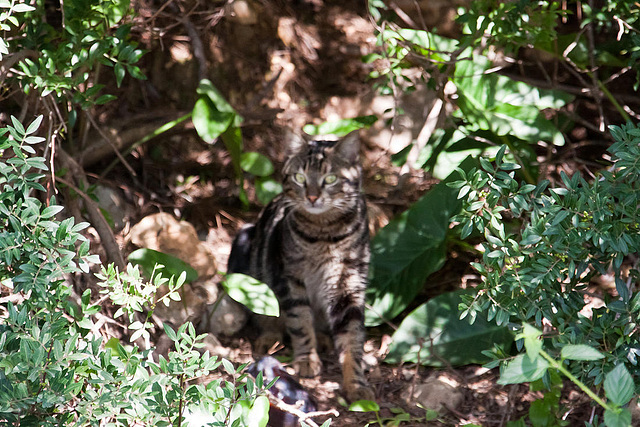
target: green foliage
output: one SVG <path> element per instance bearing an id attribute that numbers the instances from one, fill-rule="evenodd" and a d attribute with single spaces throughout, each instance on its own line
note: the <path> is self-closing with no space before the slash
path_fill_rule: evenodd
<path id="1" fill-rule="evenodd" d="M 543 342 L 539 340 L 539 331 L 527 325 L 519 336 L 527 350 L 527 355 L 521 355 L 507 364 L 500 381 L 504 383 L 533 381 L 541 377 L 552 364 L 549 360 L 537 356 L 546 348 L 552 354 L 559 352 L 570 373 L 579 381 L 593 387 L 614 380 L 618 389 L 634 391 L 636 387 L 628 374 L 625 364 L 636 377 L 639 373 L 637 356 L 640 342 L 635 331 L 640 304 L 640 293 L 633 294 L 630 282 L 639 278 L 636 266 L 632 266 L 626 278 L 622 267 L 626 256 L 640 250 L 639 215 L 640 185 L 640 129 L 629 124 L 621 127 L 611 126 L 610 131 L 616 141 L 609 150 L 615 163 L 589 183 L 577 174 L 572 177 L 562 174 L 563 187 L 549 188 L 548 180 L 536 185 L 518 183 L 514 176 L 517 165 L 505 161 L 505 146 L 497 153 L 493 163 L 481 158 L 481 168 L 468 173 L 460 172 L 464 179 L 451 185 L 459 190 L 459 196 L 463 201 L 463 208 L 456 220 L 460 222 L 462 238 L 468 236 L 475 230 L 485 236 L 483 260 L 473 266 L 484 277 L 477 297 L 464 299 L 462 317 L 486 313 L 499 324 L 506 324 L 512 319 L 541 326 L 543 318 L 556 331 Z M 613 273 L 618 296 L 614 298 L 604 297 L 604 307 L 594 309 L 591 318 L 580 314 L 586 303 L 581 293 L 595 275 Z M 607 408 L 604 422 L 611 426 L 626 419 L 626 413 Z M 627 396 L 609 396 L 614 390 L 610 386 L 606 396 L 615 404 L 624 405 Z M 518 218 L 518 228 L 509 225 L 508 218 Z"/>
<path id="2" fill-rule="evenodd" d="M 455 171 L 445 182 L 436 185 L 413 205 L 377 233 L 371 244 L 371 282 L 367 292 L 368 303 L 373 307 L 365 312 L 367 326 L 374 326 L 380 324 L 385 320 L 392 320 L 403 311 L 422 289 L 428 276 L 441 268 L 445 261 L 447 236 L 451 217 L 458 212 L 460 205 L 455 193 L 446 183 L 459 177 Z M 472 161 L 470 160 L 464 165 L 470 167 Z"/>
<path id="3" fill-rule="evenodd" d="M 0 130 L 0 255 L 0 284 L 3 294 L 9 292 L 9 297 L 0 299 L 0 424 L 37 426 L 84 425 L 199 425 L 203 413 L 212 425 L 266 425 L 268 418 L 268 400 L 263 393 L 273 384 L 264 384 L 261 376 L 253 380 L 243 373 L 245 365 L 234 367 L 232 363 L 200 352 L 204 335 L 197 335 L 191 322 L 181 326 L 175 331 L 165 324 L 165 332 L 174 343 L 175 350 L 154 362 L 150 357 L 150 348 L 142 351 L 136 346 L 125 346 L 115 337 L 105 342 L 94 320 L 100 309 L 88 289 L 74 303 L 71 288 L 64 275 L 88 271 L 89 262 L 99 262 L 98 257 L 89 255 L 89 242 L 79 233 L 87 224 L 74 225 L 73 219 L 57 219 L 64 211 L 52 198 L 44 204 L 36 196 L 45 190 L 41 183 L 47 168 L 42 158 L 28 156 L 34 152 L 32 145 L 40 143 L 42 138 L 34 136 L 41 122 L 41 116 L 26 127 L 12 117 L 12 125 Z M 186 271 L 178 279 L 162 277 L 154 270 L 148 283 L 137 268 L 130 265 L 120 274 L 111 264 L 98 275 L 112 300 L 123 304 L 115 314 L 127 314 L 132 340 L 148 335 L 150 317 L 155 304 L 179 298 L 178 289 L 185 281 Z M 217 371 L 222 366 L 229 380 L 216 379 L 208 383 L 195 381 Z M 170 292 L 157 299 L 157 289 L 166 284 Z M 146 321 L 137 320 L 147 310 Z"/>
<path id="4" fill-rule="evenodd" d="M 597 403 L 605 409 L 604 416 L 604 422 L 607 427 L 629 427 L 631 423 L 631 411 L 625 407 L 635 395 L 636 386 L 631 375 L 623 363 L 618 364 L 609 372 L 605 375 L 604 389 L 608 402 L 603 400 L 565 367 L 564 362 L 568 360 L 598 360 L 604 357 L 595 350 L 590 350 L 591 355 L 586 358 L 574 348 L 562 352 L 560 361 L 555 360 L 544 350 L 540 344 L 541 331 L 525 323 L 522 333 L 515 338 L 522 338 L 527 354 L 520 354 L 508 362 L 502 371 L 499 383 L 508 384 L 537 381 L 546 375 L 551 381 L 549 393 L 530 408 L 530 420 L 534 426 L 565 425 L 561 423 L 555 423 L 544 411 L 548 409 L 557 409 L 557 402 L 559 397 L 561 382 L 557 377 L 557 371 L 563 374 Z"/>
<path id="5" fill-rule="evenodd" d="M 128 258 L 130 262 L 141 267 L 147 278 L 151 277 L 157 268 L 161 274 L 168 279 L 172 276 L 180 276 L 183 272 L 186 274 L 185 283 L 190 283 L 197 279 L 198 273 L 192 266 L 176 257 L 162 252 L 146 248 L 142 248 L 136 250 L 129 254 Z"/>
<path id="6" fill-rule="evenodd" d="M 35 7 L 22 3 L 15 3 L 15 1 L 1 0 L 0 3 L 0 30 L 6 32 L 12 30 L 12 26 L 18 28 L 20 25 L 20 21 L 13 14 L 33 11 Z M 3 55 L 7 55 L 9 52 L 7 41 L 0 37 L 0 62 L 3 58 Z"/>
<path id="7" fill-rule="evenodd" d="M 554 370 L 549 370 L 547 376 L 540 380 L 531 383 L 530 387 L 531 391 L 543 391 L 543 397 L 533 402 L 530 406 L 528 416 L 533 427 L 561 427 L 568 426 L 569 422 L 561 419 L 560 406 L 560 400 L 563 386 L 562 379 L 558 372 Z"/>
<path id="8" fill-rule="evenodd" d="M 381 417 L 380 412 L 380 407 L 376 402 L 367 400 L 360 400 L 352 403 L 349 407 L 349 411 L 358 412 L 374 412 L 376 419 L 367 423 L 365 427 L 374 425 L 385 426 L 395 426 L 402 425 L 402 423 L 409 423 L 409 425 L 420 424 L 437 419 L 438 413 L 430 409 L 424 409 L 425 413 L 425 417 L 415 417 L 400 408 L 389 408 L 393 415 L 389 417 Z"/>
<path id="9" fill-rule="evenodd" d="M 279 306 L 277 298 L 269 286 L 249 276 L 238 273 L 226 275 L 225 279 L 220 283 L 227 294 L 238 303 L 242 304 L 255 313 L 270 316 L 279 316 Z"/>
<path id="10" fill-rule="evenodd" d="M 82 270 L 88 272 L 88 262 L 95 262 L 97 258 L 88 256 L 89 242 L 79 232 L 89 225 L 85 223 L 75 224 L 72 217 L 59 222 L 53 218 L 64 208 L 56 204 L 54 197 L 46 205 L 34 196 L 32 192 L 45 190 L 40 182 L 44 176 L 42 172 L 47 170 L 44 157 L 28 157 L 35 152 L 33 145 L 43 142 L 43 138 L 34 136 L 42 120 L 41 115 L 25 128 L 18 120 L 12 117 L 12 124 L 0 130 L 0 152 L 12 152 L 13 156 L 0 162 L 0 228 L 0 280 L 4 286 L 11 286 L 14 292 L 31 292 L 30 300 L 36 307 L 51 309 L 58 307 L 58 303 L 69 295 L 69 289 L 61 285 L 64 274 Z"/>
<path id="11" fill-rule="evenodd" d="M 141 336 L 147 341 L 150 337 L 149 329 L 154 328 L 150 320 L 157 303 L 161 302 L 166 306 L 170 305 L 171 300 L 180 301 L 180 295 L 178 291 L 185 282 L 187 273 L 183 270 L 178 279 L 174 280 L 174 276 L 164 277 L 159 272 L 163 266 L 157 264 L 150 274 L 149 282 L 143 278 L 137 266 L 127 265 L 126 272 L 119 273 L 117 269 L 111 264 L 106 268 L 102 265 L 102 271 L 95 276 L 102 281 L 97 284 L 105 289 L 100 292 L 108 295 L 112 302 L 120 307 L 114 314 L 115 319 L 127 313 L 129 322 L 128 329 L 134 331 L 130 338 L 132 342 Z M 145 322 L 136 320 L 136 313 L 146 313 L 147 313 Z M 159 299 L 157 295 L 162 286 L 167 286 L 167 292 Z"/>
<path id="12" fill-rule="evenodd" d="M 369 115 L 367 116 L 361 116 L 353 118 L 337 120 L 336 121 L 324 122 L 318 125 L 307 124 L 303 127 L 303 131 L 309 135 L 335 135 L 339 137 L 342 137 L 356 130 L 369 127 L 377 121 L 377 117 L 373 115 Z"/>
<path id="13" fill-rule="evenodd" d="M 274 167 L 271 161 L 265 156 L 259 153 L 253 152 L 245 152 L 241 154 L 240 165 L 241 169 L 255 177 L 255 185 L 257 200 L 264 205 L 268 204 L 273 198 L 282 192 L 282 185 L 270 176 L 274 173 Z"/>
<path id="14" fill-rule="evenodd" d="M 404 28 L 395 24 L 393 12 L 380 1 L 369 1 L 370 14 L 379 22 L 377 40 L 382 52 L 366 55 L 365 62 L 377 62 L 371 76 L 382 93 L 397 95 L 401 92 L 410 92 L 422 85 L 434 90 L 443 103 L 451 102 L 455 108 L 452 119 L 446 121 L 444 128 L 434 132 L 420 154 L 417 165 L 435 173 L 439 177 L 446 177 L 468 154 L 493 153 L 502 145 L 507 145 L 514 162 L 521 166 L 521 174 L 530 183 L 535 183 L 537 172 L 534 145 L 544 141 L 557 145 L 564 144 L 563 132 L 570 129 L 571 123 L 559 110 L 574 97 L 559 90 L 540 89 L 501 73 L 505 62 L 494 63 L 490 58 L 521 59 L 517 56 L 521 48 L 544 52 L 543 57 L 552 57 L 579 75 L 588 76 L 579 82 L 594 91 L 602 91 L 625 120 L 629 117 L 603 83 L 627 64 L 639 71 L 638 29 L 638 12 L 625 1 L 604 2 L 592 7 L 580 2 L 542 1 L 525 0 L 520 1 L 476 0 L 458 11 L 458 19 L 463 33 L 455 40 L 439 35 L 437 28 L 427 31 Z M 567 18 L 574 6 L 584 12 L 579 29 L 569 26 L 558 34 L 561 19 Z M 605 43 L 590 43 L 589 35 L 592 28 L 610 39 Z M 406 68 L 421 71 L 421 78 L 411 77 Z M 448 97 L 444 92 L 455 93 Z"/>
<path id="15" fill-rule="evenodd" d="M 243 151 L 243 143 L 241 130 L 242 118 L 225 99 L 209 80 L 204 79 L 200 83 L 198 90 L 199 97 L 193 109 L 192 119 L 197 132 L 204 141 L 211 144 L 220 138 L 223 142 L 230 156 L 239 187 L 239 197 L 243 205 L 247 208 L 249 203 L 244 184 L 244 175 L 243 171 L 255 177 L 255 184 L 256 194 L 259 202 L 265 205 L 277 195 L 282 192 L 282 186 L 270 176 L 274 173 L 274 167 L 269 159 L 259 153 Z"/>
<path id="16" fill-rule="evenodd" d="M 479 316 L 471 327 L 467 321 L 460 320 L 457 308 L 461 301 L 461 295 L 474 295 L 473 291 L 460 290 L 453 292 L 445 293 L 431 299 L 408 314 L 394 333 L 385 362 L 392 363 L 412 362 L 435 367 L 456 366 L 488 362 L 488 357 L 482 353 L 495 345 L 507 347 L 513 342 L 513 337 L 508 328 L 491 323 Z"/>
<path id="17" fill-rule="evenodd" d="M 32 7 L 22 4 L 15 4 L 11 10 L 25 12 L 17 18 L 10 19 L 11 23 L 22 30 L 24 37 L 10 37 L 8 44 L 10 52 L 20 52 L 25 55 L 19 64 L 20 72 L 13 75 L 9 82 L 17 81 L 26 93 L 34 89 L 43 96 L 53 95 L 58 102 L 69 101 L 82 108 L 105 103 L 116 97 L 100 93 L 105 86 L 98 82 L 99 67 L 104 66 L 112 68 L 119 87 L 127 73 L 136 78 L 144 79 L 144 75 L 136 64 L 144 53 L 129 38 L 130 25 L 126 23 L 130 10 L 129 0 L 73 0 L 64 2 L 59 26 L 55 24 L 43 0 L 37 0 Z M 7 1 L 0 4 L 0 8 L 8 6 Z"/>

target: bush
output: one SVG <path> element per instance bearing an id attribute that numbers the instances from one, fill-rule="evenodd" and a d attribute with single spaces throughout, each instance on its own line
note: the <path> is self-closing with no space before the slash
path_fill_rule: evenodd
<path id="1" fill-rule="evenodd" d="M 11 425 L 104 425 L 130 425 L 137 422 L 147 425 L 181 425 L 186 416 L 206 412 L 215 426 L 259 420 L 259 425 L 265 425 L 268 418 L 268 403 L 261 378 L 253 380 L 241 373 L 245 366 L 234 367 L 229 361 L 199 353 L 204 335 L 197 335 L 192 324 L 182 325 L 177 332 L 165 324 L 165 331 L 175 345 L 175 350 L 155 363 L 150 357 L 151 349 L 140 350 L 136 345 L 126 347 L 116 339 L 104 340 L 93 320 L 100 309 L 88 289 L 74 304 L 74 291 L 64 276 L 78 272 L 88 272 L 89 263 L 99 262 L 96 256 L 89 255 L 89 242 L 79 232 L 89 224 L 75 224 L 73 218 L 58 220 L 64 209 L 52 198 L 45 203 L 33 196 L 42 196 L 44 189 L 41 183 L 47 168 L 42 157 L 28 157 L 36 151 L 31 147 L 44 139 L 34 135 L 41 121 L 41 116 L 25 127 L 13 117 L 12 125 L 0 130 L 0 269 L 0 290 L 4 296 L 0 301 L 0 311 L 3 321 L 0 325 L 0 423 Z M 105 285 L 130 290 L 124 308 L 131 316 L 143 306 L 148 309 L 157 302 L 155 292 L 162 280 L 143 286 L 136 268 L 129 266 L 126 274 L 119 274 L 112 265 L 102 271 Z M 199 382 L 221 366 L 232 381 L 217 379 L 206 384 Z M 153 290 L 152 295 L 145 295 L 147 289 Z M 175 284 L 185 281 L 183 276 Z"/>
<path id="2" fill-rule="evenodd" d="M 610 130 L 616 142 L 609 149 L 615 164 L 588 182 L 577 173 L 572 177 L 562 174 L 563 187 L 549 188 L 548 180 L 534 185 L 519 182 L 514 178 L 518 165 L 504 161 L 505 146 L 498 152 L 493 164 L 481 157 L 481 168 L 459 173 L 465 178 L 453 184 L 463 202 L 462 212 L 455 219 L 460 222 L 462 238 L 467 237 L 476 231 L 485 237 L 482 261 L 473 265 L 484 279 L 474 296 L 463 296 L 461 317 L 468 317 L 472 323 L 477 313 L 485 313 L 498 324 L 533 324 L 544 330 L 543 341 L 539 341 L 540 331 L 525 328 L 518 341 L 519 348 L 526 347 L 528 359 L 517 358 L 506 364 L 500 380 L 505 383 L 534 381 L 546 375 L 548 358 L 538 357 L 540 352 L 558 357 L 564 362 L 555 369 L 565 368 L 571 377 L 591 387 L 603 386 L 612 404 L 625 405 L 630 400 L 612 397 L 609 390 L 624 390 L 629 397 L 640 391 L 640 382 L 632 383 L 631 377 L 638 378 L 640 343 L 637 332 L 637 320 L 640 309 L 640 295 L 633 286 L 639 276 L 637 262 L 628 258 L 640 250 L 640 163 L 640 129 L 629 124 L 621 127 L 612 126 Z M 593 308 L 590 317 L 586 312 L 588 287 L 595 276 L 613 274 L 617 295 L 603 295 L 601 308 Z M 606 425 L 629 425 L 612 421 L 613 408 L 604 413 Z"/>

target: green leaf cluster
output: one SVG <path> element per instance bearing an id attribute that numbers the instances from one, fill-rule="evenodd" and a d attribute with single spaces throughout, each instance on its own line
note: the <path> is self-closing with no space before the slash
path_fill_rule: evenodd
<path id="1" fill-rule="evenodd" d="M 96 104 L 105 104 L 116 97 L 101 92 L 105 85 L 99 83 L 99 71 L 102 66 L 112 68 L 118 87 L 127 74 L 139 79 L 146 78 L 136 64 L 144 53 L 129 37 L 131 25 L 127 23 L 131 8 L 128 0 L 73 0 L 63 2 L 59 17 L 61 22 L 56 23 L 44 0 L 39 0 L 29 8 L 21 7 L 18 23 L 23 32 L 21 37 L 12 37 L 7 45 L 10 52 L 23 52 L 25 57 L 19 62 L 20 73 L 16 73 L 9 79 L 9 83 L 17 81 L 27 93 L 35 89 L 41 96 L 53 95 L 59 103 L 68 101 L 84 109 Z"/>
<path id="2" fill-rule="evenodd" d="M 75 224 L 72 218 L 63 219 L 64 209 L 52 198 L 43 203 L 40 198 L 45 190 L 42 184 L 47 167 L 43 158 L 29 156 L 35 153 L 31 146 L 42 142 L 43 138 L 35 136 L 42 119 L 38 117 L 26 127 L 13 117 L 12 124 L 0 130 L 0 290 L 3 296 L 0 303 L 0 424 L 58 426 L 62 425 L 97 426 L 157 425 L 162 426 L 198 424 L 204 415 L 211 426 L 248 425 L 263 426 L 267 425 L 269 405 L 264 391 L 274 384 L 265 384 L 260 374 L 255 380 L 243 373 L 245 365 L 236 367 L 230 362 L 202 352 L 204 335 L 198 335 L 190 322 L 179 326 L 177 331 L 166 325 L 163 329 L 176 348 L 153 362 L 151 350 L 123 344 L 116 337 L 105 341 L 100 334 L 97 319 L 101 306 L 88 289 L 78 298 L 74 298 L 71 284 L 65 279 L 71 274 L 89 271 L 89 263 L 100 263 L 97 257 L 89 254 L 89 242 L 80 232 L 87 224 Z M 121 305 L 116 313 L 117 317 L 125 315 L 131 335 L 128 339 L 148 338 L 152 326 L 149 320 L 157 303 L 181 299 L 178 290 L 186 280 L 189 269 L 163 254 L 143 252 L 133 256 L 143 264 L 164 262 L 172 275 L 168 278 L 159 274 L 157 265 L 151 272 L 149 280 L 145 279 L 138 268 L 129 264 L 125 272 L 119 272 L 111 265 L 103 268 L 99 276 L 111 300 Z M 208 382 L 195 381 L 223 369 L 227 380 L 218 379 Z M 165 284 L 169 292 L 157 299 L 157 291 Z"/>
<path id="3" fill-rule="evenodd" d="M 395 96 L 424 87 L 435 91 L 441 104 L 435 103 L 435 112 L 444 111 L 445 104 L 453 104 L 454 112 L 441 128 L 433 132 L 425 145 L 421 147 L 415 166 L 423 167 L 443 179 L 468 155 L 484 153 L 494 154 L 500 146 L 507 145 L 513 161 L 521 166 L 520 174 L 530 183 L 535 183 L 538 174 L 534 147 L 541 142 L 557 145 L 565 143 L 563 133 L 570 129 L 574 117 L 563 114 L 562 107 L 573 100 L 573 96 L 559 89 L 542 89 L 513 78 L 502 70 L 510 66 L 495 58 L 518 60 L 520 51 L 524 48 L 544 58 L 553 58 L 575 72 L 589 77 L 598 91 L 602 91 L 626 121 L 629 117 L 606 87 L 607 82 L 627 66 L 640 71 L 638 42 L 639 18 L 638 10 L 625 0 L 588 5 L 575 1 L 519 1 L 475 0 L 458 9 L 457 21 L 463 33 L 456 40 L 440 35 L 436 27 L 428 31 L 403 28 L 404 21 L 396 18 L 394 11 L 378 0 L 369 2 L 370 13 L 378 22 L 377 43 L 382 49 L 365 57 L 363 61 L 376 64 L 370 76 L 381 93 Z M 579 28 L 566 25 L 559 30 L 561 23 L 573 18 L 571 10 L 577 9 L 583 12 Z M 590 43 L 589 36 L 591 29 L 606 42 Z M 400 108 L 394 107 L 394 115 L 403 113 Z M 407 69 L 421 72 L 418 78 L 415 72 L 408 73 Z M 543 71 L 548 82 L 552 79 Z M 600 74 L 595 75 L 596 66 Z"/>
<path id="4" fill-rule="evenodd" d="M 229 153 L 239 187 L 239 196 L 243 206 L 248 207 L 249 202 L 244 185 L 244 172 L 254 177 L 256 193 L 259 202 L 265 205 L 277 195 L 282 192 L 282 185 L 272 178 L 274 167 L 270 160 L 262 154 L 255 152 L 244 152 L 241 126 L 243 119 L 232 107 L 211 81 L 205 79 L 200 82 L 198 90 L 199 98 L 194 105 L 192 119 L 199 136 L 207 143 L 212 144 L 220 138 Z"/>
<path id="5" fill-rule="evenodd" d="M 462 316 L 472 318 L 480 313 L 486 313 L 499 324 L 507 325 L 515 319 L 541 327 L 544 321 L 555 333 L 541 342 L 535 329 L 526 326 L 519 338 L 528 352 L 508 363 L 501 380 L 511 382 L 534 381 L 544 375 L 549 366 L 547 359 L 536 357 L 543 347 L 551 354 L 560 354 L 570 374 L 590 387 L 604 385 L 614 366 L 626 366 L 636 378 L 639 372 L 637 355 L 640 344 L 636 331 L 640 305 L 640 296 L 631 285 L 639 276 L 635 265 L 627 272 L 623 267 L 626 257 L 640 250 L 639 216 L 640 210 L 640 129 L 630 123 L 621 127 L 611 126 L 610 131 L 616 142 L 609 149 L 614 163 L 611 168 L 601 171 L 591 183 L 577 174 L 571 177 L 561 174 L 562 186 L 550 188 L 548 180 L 535 185 L 520 183 L 514 175 L 519 166 L 505 160 L 505 146 L 500 149 L 493 160 L 481 159 L 481 168 L 460 172 L 464 179 L 450 185 L 458 190 L 458 197 L 464 202 L 461 212 L 456 218 L 463 238 L 475 232 L 484 237 L 482 261 L 473 265 L 483 278 L 477 296 L 464 298 Z M 596 275 L 613 274 L 617 296 L 603 295 L 604 306 L 592 310 L 591 316 L 585 315 L 583 310 L 587 304 L 583 296 L 586 287 Z M 632 382 L 631 389 L 638 389 Z"/>

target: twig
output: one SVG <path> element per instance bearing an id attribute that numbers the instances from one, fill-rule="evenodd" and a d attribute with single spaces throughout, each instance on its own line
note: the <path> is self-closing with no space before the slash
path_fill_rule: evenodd
<path id="1" fill-rule="evenodd" d="M 127 155 L 140 146 L 155 137 L 171 129 L 180 123 L 191 117 L 192 113 L 190 112 L 166 124 L 161 126 L 132 144 L 126 149 L 121 153 Z M 100 175 L 101 178 L 107 175 L 113 167 L 117 164 L 119 159 L 114 159 L 104 170 Z"/>
<path id="2" fill-rule="evenodd" d="M 122 155 L 117 148 L 111 139 L 102 129 L 95 121 L 91 114 L 87 111 L 86 115 L 89 121 L 97 131 L 108 144 L 112 147 L 113 151 L 118 158 L 127 169 L 133 177 L 138 176 L 134 170 L 131 166 Z"/>
<path id="3" fill-rule="evenodd" d="M 202 41 L 197 31 L 194 26 L 189 19 L 187 14 L 181 20 L 183 25 L 187 31 L 187 33 L 191 41 L 192 48 L 194 57 L 198 60 L 198 76 L 199 80 L 207 79 L 208 73 L 208 69 L 204 46 Z"/>
<path id="4" fill-rule="evenodd" d="M 425 340 L 421 337 L 418 341 L 419 347 L 417 354 L 417 358 L 415 372 L 412 379 L 409 394 L 410 399 L 413 399 L 415 388 L 416 383 L 419 375 L 419 370 L 421 363 L 421 354 Z"/>
<path id="5" fill-rule="evenodd" d="M 600 120 L 599 127 L 600 131 L 604 133 L 605 127 L 604 109 L 602 103 L 602 95 L 600 91 L 596 91 L 597 87 L 601 89 L 604 87 L 598 77 L 598 68 L 597 68 L 594 54 L 595 50 L 594 32 L 593 27 L 593 22 L 589 22 L 587 25 L 587 38 L 589 47 L 588 51 L 589 63 L 589 75 L 592 81 L 593 89 L 596 94 L 595 98 Z M 593 0 L 589 0 L 589 6 L 592 11 L 594 7 Z"/>
<path id="6" fill-rule="evenodd" d="M 376 316 L 389 326 L 395 331 L 397 331 L 399 327 L 395 325 L 385 318 L 378 312 L 369 304 L 365 302 L 365 307 L 369 310 L 373 312 Z"/>
<path id="7" fill-rule="evenodd" d="M 336 409 L 332 409 L 325 411 L 317 411 L 305 413 L 295 406 L 286 403 L 279 398 L 267 390 L 267 396 L 271 404 L 281 411 L 292 414 L 298 418 L 300 422 L 304 422 L 312 427 L 320 427 L 311 418 L 330 415 L 338 418 L 339 414 Z"/>
<path id="8" fill-rule="evenodd" d="M 71 181 L 61 177 L 57 177 L 58 180 L 72 189 L 84 200 L 87 213 L 92 224 L 98 233 L 107 254 L 107 258 L 117 266 L 121 270 L 125 268 L 125 264 L 124 259 L 111 228 L 100 210 L 100 208 L 86 193 L 81 190 Z M 58 156 L 64 167 L 68 168 L 71 175 L 86 188 L 88 184 L 85 173 L 78 163 L 65 151 L 61 149 L 58 152 Z"/>

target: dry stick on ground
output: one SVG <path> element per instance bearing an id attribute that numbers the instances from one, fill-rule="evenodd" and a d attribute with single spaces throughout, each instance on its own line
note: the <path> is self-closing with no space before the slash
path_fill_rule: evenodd
<path id="1" fill-rule="evenodd" d="M 99 207 L 88 195 L 78 188 L 74 183 L 67 179 L 58 177 L 57 180 L 68 186 L 76 192 L 84 201 L 88 216 L 92 225 L 96 230 L 100 237 L 106 253 L 108 261 L 112 262 L 122 271 L 125 267 L 124 259 L 111 228 L 104 217 Z M 74 159 L 62 149 L 58 149 L 58 158 L 61 162 L 61 166 L 68 169 L 70 173 L 83 188 L 87 188 L 89 185 L 84 171 Z"/>
<path id="2" fill-rule="evenodd" d="M 325 411 L 315 411 L 306 413 L 300 410 L 297 406 L 288 404 L 283 401 L 271 393 L 267 391 L 267 396 L 271 404 L 273 405 L 278 409 L 284 412 L 289 413 L 298 417 L 301 424 L 303 422 L 312 427 L 318 427 L 318 424 L 313 421 L 312 418 L 329 415 L 333 416 L 337 418 L 339 414 L 337 410 L 333 409 Z"/>
<path id="3" fill-rule="evenodd" d="M 111 139 L 101 128 L 95 121 L 90 112 L 86 112 L 86 116 L 91 124 L 108 144 L 110 145 L 113 151 L 120 161 L 133 177 L 138 176 L 132 167 L 126 160 L 122 155 L 119 150 L 116 146 L 111 140 Z"/>

